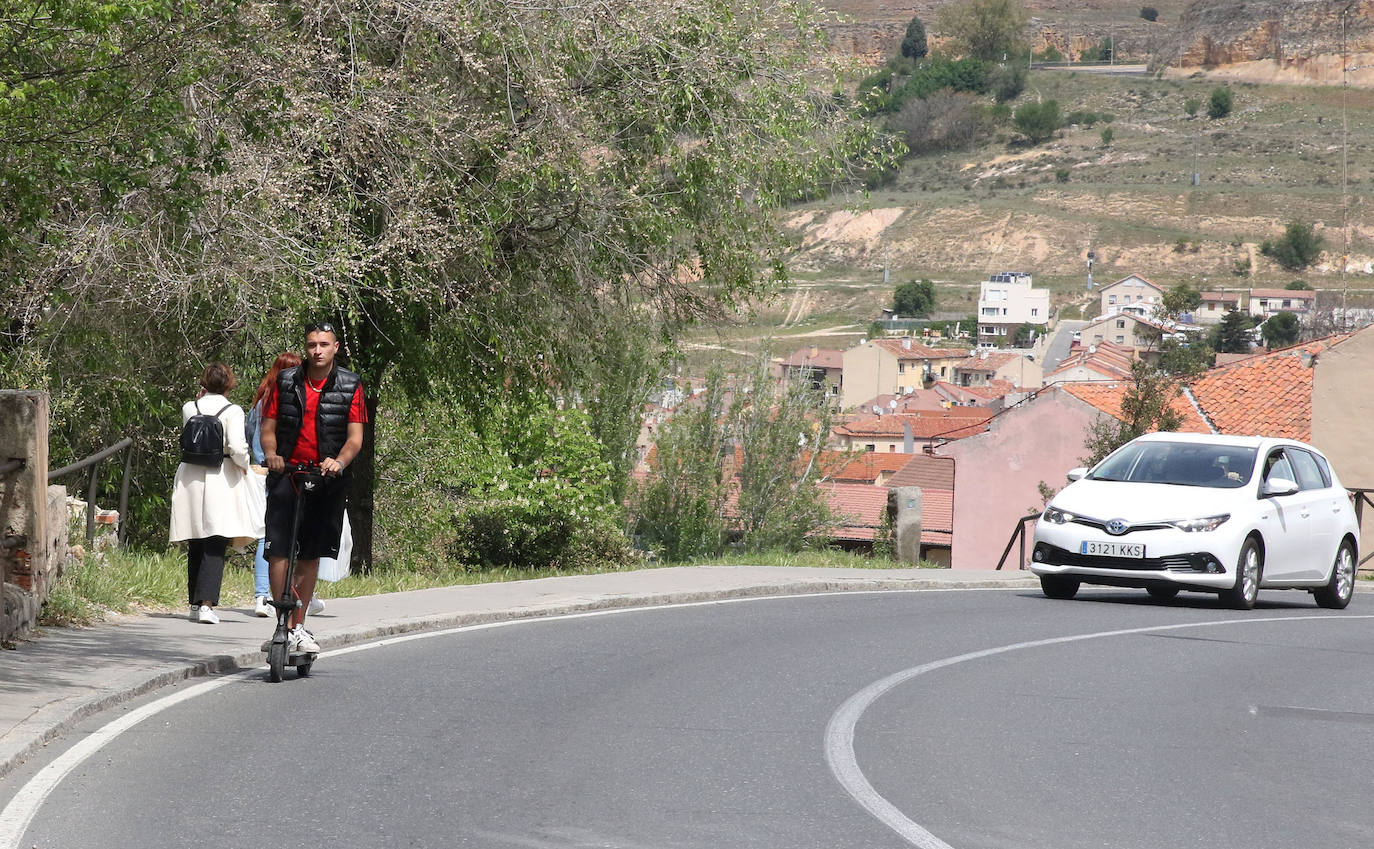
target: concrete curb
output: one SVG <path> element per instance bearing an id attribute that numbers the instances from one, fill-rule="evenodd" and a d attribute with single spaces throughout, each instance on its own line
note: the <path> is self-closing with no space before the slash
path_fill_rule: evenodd
<path id="1" fill-rule="evenodd" d="M 498 622 L 544 618 L 566 614 L 724 600 L 846 592 L 1036 588 L 1039 581 L 1029 576 L 990 580 L 942 580 L 938 578 L 898 578 L 876 577 L 847 580 L 824 580 L 753 584 L 719 589 L 611 594 L 582 601 L 553 603 L 474 612 L 395 617 L 337 631 L 316 634 L 322 648 L 327 651 L 394 636 Z M 94 694 L 59 699 L 37 710 L 8 732 L 9 742 L 0 742 L 0 779 L 9 774 L 58 737 L 64 735 L 90 717 L 167 686 L 192 679 L 265 667 L 262 651 L 254 650 L 208 656 L 187 663 L 173 663 L 158 671 L 137 670 L 98 687 Z"/>

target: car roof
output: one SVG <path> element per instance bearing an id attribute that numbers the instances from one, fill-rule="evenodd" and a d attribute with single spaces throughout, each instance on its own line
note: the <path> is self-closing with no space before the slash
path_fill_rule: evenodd
<path id="1" fill-rule="evenodd" d="M 1312 447 L 1304 443 L 1292 439 L 1246 435 L 1220 434 L 1207 434 L 1172 432 L 1153 432 L 1138 437 L 1138 441 L 1206 444 L 1250 447 L 1258 449 L 1278 445 L 1293 445 L 1308 448 Z"/>

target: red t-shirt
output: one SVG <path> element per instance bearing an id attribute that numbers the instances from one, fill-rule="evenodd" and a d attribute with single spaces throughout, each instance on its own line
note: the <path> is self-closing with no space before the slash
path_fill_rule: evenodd
<path id="1" fill-rule="evenodd" d="M 298 464 L 317 463 L 321 459 L 318 455 L 317 430 L 311 423 L 315 422 L 319 399 L 328 378 L 317 381 L 305 378 L 305 406 L 303 424 L 290 457 L 286 458 L 287 463 Z M 360 382 L 352 399 L 348 419 L 349 423 L 364 423 L 368 421 L 362 386 Z M 277 419 L 278 411 L 277 394 L 274 390 L 268 397 L 263 413 L 265 419 Z"/>

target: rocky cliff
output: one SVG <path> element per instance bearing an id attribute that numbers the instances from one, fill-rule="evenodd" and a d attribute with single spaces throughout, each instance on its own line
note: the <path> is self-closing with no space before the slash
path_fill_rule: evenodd
<path id="1" fill-rule="evenodd" d="M 1367 57 L 1374 54 L 1374 0 L 1198 0 L 1190 5 L 1180 18 L 1169 41 L 1156 53 L 1153 66 L 1184 70 L 1246 68 L 1252 77 L 1267 77 L 1275 80 L 1338 83 L 1342 81 L 1342 55 L 1349 57 L 1350 66 L 1364 65 Z M 1370 76 L 1368 69 L 1359 68 L 1361 82 Z"/>

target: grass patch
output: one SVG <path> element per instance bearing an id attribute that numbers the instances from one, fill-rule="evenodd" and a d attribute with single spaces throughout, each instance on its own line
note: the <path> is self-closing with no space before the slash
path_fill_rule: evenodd
<path id="1" fill-rule="evenodd" d="M 186 607 L 186 561 L 183 553 L 172 551 L 162 554 L 116 549 L 66 566 L 45 607 L 39 625 L 51 627 L 92 625 L 110 615 L 143 612 L 182 612 Z M 573 571 L 514 569 L 470 571 L 457 564 L 447 564 L 421 572 L 380 568 L 368 575 L 352 575 L 336 583 L 319 582 L 316 593 L 323 599 L 357 597 L 432 588 L 618 571 L 610 568 Z M 907 568 L 907 564 L 834 549 L 822 549 L 799 552 L 772 551 L 734 554 L 683 564 L 655 562 L 643 564 L 642 569 L 681 565 L 753 565 L 800 567 L 835 567 L 877 569 Z M 253 592 L 252 554 L 232 554 L 226 565 L 220 607 L 251 607 Z M 936 564 L 922 561 L 919 568 L 941 568 Z"/>

